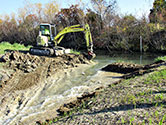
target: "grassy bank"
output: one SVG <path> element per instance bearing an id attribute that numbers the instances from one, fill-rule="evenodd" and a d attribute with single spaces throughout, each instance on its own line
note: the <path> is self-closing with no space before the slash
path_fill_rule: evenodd
<path id="1" fill-rule="evenodd" d="M 157 58 L 156 57 L 155 61 L 166 61 L 166 56 L 162 56 Z"/>
<path id="2" fill-rule="evenodd" d="M 30 46 L 25 47 L 25 46 L 17 43 L 11 44 L 7 42 L 3 42 L 1 43 L 0 44 L 0 54 L 4 54 L 5 52 L 5 50 L 29 50 Z"/>
<path id="3" fill-rule="evenodd" d="M 166 124 L 166 71 L 166 67 L 162 65 L 162 67 L 155 69 L 155 71 L 144 75 L 123 81 L 116 85 L 111 85 L 110 87 L 100 90 L 100 93 L 95 97 L 93 97 L 87 101 L 83 102 L 79 107 L 77 107 L 68 113 L 64 113 L 64 115 L 49 121 L 46 123 L 64 124 L 68 124 L 72 125 L 79 124 L 138 124 L 142 125 L 147 124 L 153 125 L 154 124 L 160 124 L 158 125 Z"/>

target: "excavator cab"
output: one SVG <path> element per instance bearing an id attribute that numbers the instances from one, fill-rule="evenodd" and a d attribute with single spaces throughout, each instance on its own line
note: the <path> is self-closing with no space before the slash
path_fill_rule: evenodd
<path id="1" fill-rule="evenodd" d="M 37 42 L 37 46 L 46 46 L 44 47 L 53 46 L 55 45 L 53 41 L 54 41 L 54 37 L 56 36 L 56 28 L 54 24 L 42 23 L 41 25 L 40 23 L 39 37 L 38 35 Z"/>

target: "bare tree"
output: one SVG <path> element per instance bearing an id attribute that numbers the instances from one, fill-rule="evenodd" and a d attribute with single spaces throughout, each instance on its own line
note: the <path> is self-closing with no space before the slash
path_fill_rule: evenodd
<path id="1" fill-rule="evenodd" d="M 92 6 L 95 12 L 100 15 L 102 19 L 106 18 L 104 17 L 108 15 L 107 14 L 113 13 L 116 11 L 114 11 L 117 6 L 116 7 L 117 3 L 116 0 L 109 0 L 107 3 L 107 0 L 91 0 Z"/>
<path id="2" fill-rule="evenodd" d="M 58 13 L 59 9 L 59 5 L 55 2 L 57 1 L 53 1 L 51 2 L 46 4 L 44 10 L 44 15 L 45 19 L 43 19 L 50 23 L 54 23 L 53 22 L 55 19 L 55 15 Z"/>

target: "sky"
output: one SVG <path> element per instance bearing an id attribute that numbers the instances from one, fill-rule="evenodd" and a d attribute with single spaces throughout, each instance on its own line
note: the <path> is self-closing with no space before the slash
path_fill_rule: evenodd
<path id="1" fill-rule="evenodd" d="M 118 7 L 117 11 L 121 13 L 123 15 L 128 14 L 132 14 L 139 17 L 143 14 L 145 14 L 147 16 L 149 14 L 149 10 L 152 8 L 154 0 L 117 0 L 118 6 Z M 12 12 L 17 13 L 19 8 L 23 8 L 26 3 L 26 1 L 29 1 L 33 3 L 40 3 L 38 2 L 45 4 L 52 0 L 0 0 L 0 15 L 11 14 Z M 76 4 L 78 0 L 55 0 L 59 2 L 57 3 L 60 3 L 61 7 L 64 8 L 68 7 L 73 4 Z M 86 3 L 87 3 L 88 0 L 83 0 L 81 1 L 86 1 Z M 89 4 L 85 4 L 88 6 L 91 4 Z"/>
<path id="2" fill-rule="evenodd" d="M 130 14 L 130 13 L 136 16 L 141 17 L 144 13 L 147 17 L 150 11 L 151 8 L 152 10 L 154 0 L 117 0 L 119 8 L 119 11 L 123 14 Z"/>

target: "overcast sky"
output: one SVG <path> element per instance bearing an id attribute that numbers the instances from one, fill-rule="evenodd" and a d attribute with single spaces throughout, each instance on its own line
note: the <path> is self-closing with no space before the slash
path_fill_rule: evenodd
<path id="1" fill-rule="evenodd" d="M 154 0 L 117 0 L 118 6 L 119 7 L 118 12 L 122 13 L 123 14 L 132 14 L 138 16 L 138 17 L 144 14 L 148 15 L 149 11 L 152 7 L 153 3 Z M 25 0 L 4 0 L 0 0 L 1 4 L 0 5 L 0 15 L 7 14 L 11 14 L 12 12 L 17 13 L 17 12 L 19 8 L 23 8 L 25 4 Z M 62 8 L 67 7 L 68 7 L 73 4 L 76 4 L 78 0 L 55 0 L 59 3 L 60 3 Z M 45 4 L 52 0 L 26 0 L 27 1 L 31 1 L 33 3 L 37 3 L 39 2 Z M 81 1 L 86 1 L 86 3 L 88 3 L 88 0 L 83 0 Z M 85 4 L 88 6 L 91 4 L 89 4 Z"/>

